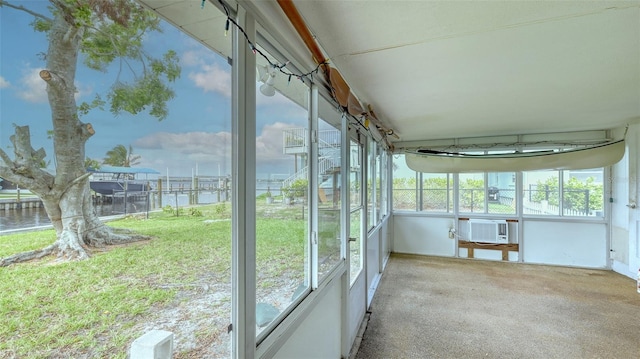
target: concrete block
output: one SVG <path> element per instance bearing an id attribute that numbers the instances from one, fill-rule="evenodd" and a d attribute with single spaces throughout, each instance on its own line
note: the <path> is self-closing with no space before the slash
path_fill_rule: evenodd
<path id="1" fill-rule="evenodd" d="M 171 359 L 173 355 L 173 333 L 168 331 L 160 330 L 152 330 L 138 338 L 132 343 L 130 351 L 130 359 Z"/>

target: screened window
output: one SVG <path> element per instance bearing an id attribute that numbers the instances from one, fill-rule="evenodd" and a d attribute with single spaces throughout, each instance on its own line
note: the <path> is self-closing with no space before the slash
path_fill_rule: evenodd
<path id="1" fill-rule="evenodd" d="M 166 101 L 166 119 L 158 122 L 153 115 L 164 111 L 160 93 L 156 104 L 141 109 L 135 103 L 116 117 L 110 111 L 108 89 L 145 77 L 144 65 L 135 48 L 127 49 L 126 58 L 109 62 L 121 51 L 98 50 L 97 44 L 110 39 L 89 5 L 82 3 L 82 16 L 91 21 L 78 21 L 65 36 L 82 36 L 91 50 L 67 58 L 78 63 L 75 85 L 70 73 L 58 74 L 68 81 L 67 86 L 78 86 L 73 107 L 92 102 L 98 95 L 108 103 L 72 119 L 91 122 L 98 133 L 86 144 L 75 149 L 89 167 L 97 169 L 106 156 L 113 166 L 152 169 L 154 173 L 121 174 L 95 173 L 90 180 L 94 206 L 87 202 L 77 204 L 101 217 L 119 215 L 104 222 L 104 226 L 115 228 L 115 233 L 140 234 L 154 238 L 150 241 L 99 248 L 89 260 L 69 263 L 49 256 L 27 264 L 1 269 L 0 308 L 0 358 L 124 358 L 133 340 L 153 328 L 170 330 L 179 346 L 175 348 L 175 357 L 186 357 L 198 353 L 203 357 L 230 357 L 228 327 L 230 323 L 232 303 L 232 207 L 229 194 L 234 181 L 232 168 L 231 65 L 231 37 L 221 37 L 205 46 L 159 18 L 157 28 L 163 31 L 143 31 L 145 26 L 130 26 L 126 31 L 146 54 L 159 60 L 170 51 L 180 58 L 181 75 L 174 83 L 161 76 L 158 83 L 146 81 L 142 88 L 164 84 L 175 93 L 175 98 Z M 13 157 L 8 145 L 14 122 L 30 126 L 30 144 L 47 151 L 42 170 L 53 174 L 64 169 L 55 159 L 50 107 L 44 83 L 38 79 L 38 86 L 26 87 L 25 78 L 34 76 L 46 64 L 47 33 L 33 30 L 34 13 L 53 20 L 48 1 L 20 1 L 31 13 L 3 7 L 0 11 L 1 32 L 0 145 Z M 22 210 L 0 210 L 1 230 L 49 225 L 49 217 L 42 207 Z M 3 233 L 2 258 L 24 249 L 24 237 Z M 33 232 L 28 235 L 33 249 L 43 248 L 57 238 L 52 228 L 50 232 Z M 216 6 L 208 6 L 200 11 L 206 18 L 225 18 Z M 166 66 L 146 59 L 146 72 Z M 59 2 L 71 12 L 79 8 L 77 2 Z M 82 63 L 106 65 L 101 71 L 92 71 Z M 105 29 L 118 26 L 103 16 Z M 92 227 L 75 227 L 81 237 Z M 30 96 L 18 96 L 22 90 Z M 62 207 L 73 205 L 71 200 Z"/>
<path id="2" fill-rule="evenodd" d="M 459 212 L 480 213 L 485 213 L 485 182 L 483 173 L 459 174 Z"/>
<path id="3" fill-rule="evenodd" d="M 560 209 L 559 172 L 552 170 L 545 170 L 541 171 L 529 171 L 523 173 L 523 214 L 546 215 L 552 215 L 556 216 L 560 215 Z"/>
<path id="4" fill-rule="evenodd" d="M 287 83 L 269 64 L 258 63 L 258 73 L 276 73 L 273 88 L 263 75 L 259 77 L 256 86 L 256 186 L 258 190 L 256 204 L 256 315 L 258 334 L 286 312 L 292 308 L 292 304 L 310 287 L 309 210 L 308 202 L 309 190 L 309 120 L 308 112 L 309 90 L 301 81 L 292 82 L 289 86 L 279 84 L 279 80 Z"/>
<path id="5" fill-rule="evenodd" d="M 349 178 L 350 204 L 349 250 L 350 262 L 350 280 L 352 285 L 363 268 L 362 256 L 363 236 L 363 213 L 364 211 L 362 198 L 362 179 L 363 175 L 361 163 L 362 163 L 362 146 L 354 141 L 350 141 L 350 174 Z"/>
<path id="6" fill-rule="evenodd" d="M 428 212 L 453 212 L 453 189 L 452 176 L 449 174 L 436 174 L 422 173 L 421 206 L 421 210 Z"/>
<path id="7" fill-rule="evenodd" d="M 524 187 L 523 210 L 525 214 L 563 216 L 604 217 L 604 202 L 603 167 L 599 169 L 555 171 L 540 171 L 524 172 L 523 177 Z"/>
<path id="8" fill-rule="evenodd" d="M 564 216 L 590 216 L 603 217 L 604 200 L 603 169 L 599 169 L 581 170 L 571 170 L 563 171 L 563 183 L 562 194 L 563 192 L 562 212 Z"/>
<path id="9" fill-rule="evenodd" d="M 487 200 L 487 213 L 504 214 L 516 214 L 516 176 L 515 172 L 496 172 L 492 173 L 487 173 L 487 184 L 485 196 Z"/>
<path id="10" fill-rule="evenodd" d="M 318 257 L 318 275 L 320 280 L 327 275 L 341 260 L 341 243 L 340 239 L 341 217 L 341 178 L 340 174 L 341 166 L 341 140 L 340 129 L 319 118 L 318 155 Z"/>
<path id="11" fill-rule="evenodd" d="M 407 166 L 405 159 L 405 155 L 402 154 L 398 155 L 393 155 L 392 188 L 392 198 L 393 202 L 392 206 L 394 210 L 403 210 L 416 211 L 417 207 L 417 174 Z"/>
<path id="12" fill-rule="evenodd" d="M 381 155 L 382 159 L 381 160 L 381 182 L 380 186 L 381 188 L 380 199 L 381 217 L 383 218 L 389 214 L 388 197 L 388 187 L 389 179 L 388 168 L 388 164 L 389 156 L 387 151 L 383 151 Z"/>
<path id="13" fill-rule="evenodd" d="M 366 181 L 367 187 L 366 186 L 367 204 L 367 230 L 372 229 L 377 223 L 377 218 L 375 204 L 375 192 L 374 188 L 377 177 L 376 174 L 376 152 L 377 146 L 376 142 L 369 138 L 368 144 L 367 157 L 368 168 Z"/>
<path id="14" fill-rule="evenodd" d="M 382 216 L 381 208 L 382 186 L 382 153 L 383 153 L 381 145 L 376 146 L 375 163 L 375 167 L 374 169 L 375 173 L 374 182 L 375 190 L 374 201 L 375 215 L 376 223 L 380 223 Z"/>

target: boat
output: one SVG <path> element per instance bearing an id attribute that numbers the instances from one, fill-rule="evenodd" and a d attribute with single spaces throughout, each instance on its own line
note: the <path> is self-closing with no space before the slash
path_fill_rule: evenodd
<path id="1" fill-rule="evenodd" d="M 112 196 L 126 192 L 140 192 L 149 191 L 151 188 L 148 180 L 141 180 L 136 177 L 141 174 L 159 174 L 159 172 L 150 168 L 130 167 L 104 166 L 98 169 L 89 168 L 88 171 L 93 173 L 90 183 L 90 189 L 99 194 L 106 196 Z"/>
<path id="2" fill-rule="evenodd" d="M 90 188 L 95 192 L 104 195 L 113 195 L 119 192 L 139 192 L 146 191 L 150 189 L 148 185 L 143 183 L 137 183 L 129 181 L 117 180 L 100 180 L 96 181 L 90 181 Z"/>
<path id="3" fill-rule="evenodd" d="M 441 173 L 497 172 L 529 171 L 546 169 L 563 170 L 574 170 L 595 168 L 609 166 L 618 162 L 623 156 L 625 152 L 625 140 L 618 140 L 607 143 L 564 151 L 540 151 L 497 154 L 484 154 L 480 155 L 446 152 L 424 149 L 406 153 L 406 162 L 409 168 L 418 172 Z"/>

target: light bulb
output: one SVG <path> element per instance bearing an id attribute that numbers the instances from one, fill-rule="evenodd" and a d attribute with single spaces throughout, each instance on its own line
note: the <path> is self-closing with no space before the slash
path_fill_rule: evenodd
<path id="1" fill-rule="evenodd" d="M 268 96 L 270 97 L 275 95 L 275 89 L 273 85 L 275 81 L 275 71 L 271 71 L 273 72 L 270 72 L 266 81 L 263 85 L 260 86 L 260 90 L 263 95 Z"/>

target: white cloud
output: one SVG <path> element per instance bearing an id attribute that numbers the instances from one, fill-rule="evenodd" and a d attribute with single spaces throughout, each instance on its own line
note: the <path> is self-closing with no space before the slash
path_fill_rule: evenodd
<path id="1" fill-rule="evenodd" d="M 180 64 L 186 66 L 200 66 L 204 64 L 204 62 L 202 59 L 202 52 L 198 51 L 190 50 L 189 51 L 185 51 L 182 55 L 180 59 Z"/>
<path id="2" fill-rule="evenodd" d="M 48 102 L 48 98 L 46 88 L 47 86 L 45 81 L 41 79 L 39 73 L 43 68 L 32 68 L 27 64 L 23 71 L 23 75 L 20 82 L 19 88 L 17 93 L 20 98 L 28 102 L 35 103 L 44 103 Z M 78 99 L 81 97 L 89 95 L 93 92 L 93 88 L 90 86 L 86 86 L 76 82 L 76 89 L 75 98 Z"/>
<path id="3" fill-rule="evenodd" d="M 218 164 L 222 174 L 229 174 L 231 166 L 231 134 L 227 132 L 210 133 L 202 132 L 176 133 L 158 132 L 146 136 L 135 141 L 133 145 L 137 153 L 142 155 L 141 166 L 153 168 L 160 170 L 169 169 L 173 176 L 188 176 L 197 165 L 200 169 L 200 174 L 211 175 L 218 175 Z"/>
<path id="4" fill-rule="evenodd" d="M 160 170 L 169 168 L 173 175 L 187 175 L 198 164 L 201 174 L 208 170 L 208 174 L 216 175 L 220 164 L 223 175 L 229 173 L 231 169 L 231 144 L 232 138 L 230 132 L 219 132 L 215 133 L 199 132 L 177 133 L 157 132 L 141 138 L 133 142 L 133 146 L 137 154 L 142 155 L 141 166 L 154 168 Z M 258 166 L 273 170 L 277 168 L 294 166 L 292 156 L 283 154 L 283 130 L 299 126 L 279 122 L 262 127 L 262 133 L 256 137 L 256 153 Z"/>
<path id="5" fill-rule="evenodd" d="M 10 83 L 1 76 L 0 77 L 0 89 L 9 87 L 10 85 Z"/>
<path id="6" fill-rule="evenodd" d="M 18 92 L 18 96 L 27 102 L 36 103 L 46 103 L 48 99 L 46 91 L 46 83 L 40 78 L 39 73 L 42 69 L 40 68 L 32 68 L 27 64 L 26 68 L 23 69 Z"/>
<path id="7" fill-rule="evenodd" d="M 278 122 L 272 124 L 266 125 L 262 128 L 262 132 L 256 139 L 256 144 L 257 162 L 264 162 L 279 161 L 283 159 L 283 131 L 292 128 L 298 128 L 299 126 Z"/>
<path id="8" fill-rule="evenodd" d="M 196 154 L 204 154 L 212 156 L 221 156 L 230 150 L 231 142 L 231 134 L 227 132 L 210 133 L 204 132 L 174 133 L 160 132 L 146 136 L 135 141 L 133 145 L 136 148 L 151 150 L 160 150 L 169 151 L 189 156 Z"/>
<path id="9" fill-rule="evenodd" d="M 212 65 L 202 65 L 201 71 L 197 72 L 191 72 L 188 77 L 194 82 L 195 86 L 201 88 L 206 92 L 217 92 L 227 97 L 231 97 L 231 74 L 218 66 L 216 63 Z"/>

